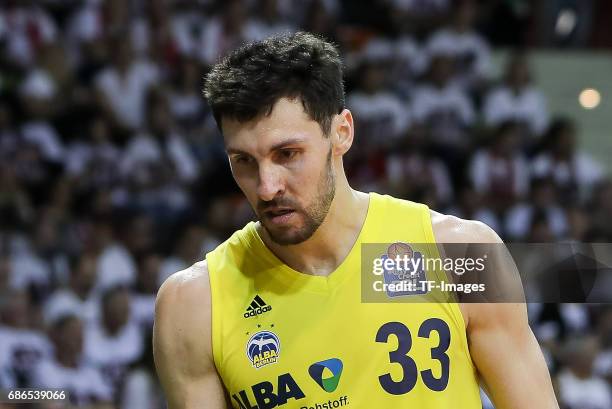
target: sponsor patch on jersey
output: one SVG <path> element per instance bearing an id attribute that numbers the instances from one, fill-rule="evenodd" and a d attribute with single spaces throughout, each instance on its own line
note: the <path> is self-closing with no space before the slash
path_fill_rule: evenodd
<path id="1" fill-rule="evenodd" d="M 308 371 L 312 379 L 326 392 L 331 393 L 337 389 L 343 369 L 343 364 L 341 360 L 336 358 L 333 358 L 315 363 L 310 366 Z"/>
<path id="2" fill-rule="evenodd" d="M 384 283 L 389 285 L 394 284 L 399 288 L 398 284 L 402 284 L 405 290 L 393 291 L 387 289 L 386 293 L 388 297 L 393 297 L 415 295 L 427 294 L 427 290 L 420 283 L 427 280 L 424 264 L 424 258 L 422 253 L 414 250 L 410 245 L 406 243 L 399 242 L 391 244 L 388 248 L 387 253 L 380 256 L 383 261 L 383 267 L 385 259 L 399 260 L 399 267 L 390 269 L 384 268 L 383 277 Z"/>
<path id="3" fill-rule="evenodd" d="M 272 306 L 267 304 L 258 294 L 253 299 L 243 315 L 245 319 L 246 318 L 254 317 L 265 313 L 272 310 Z"/>
<path id="4" fill-rule="evenodd" d="M 246 350 L 246 354 L 254 368 L 258 369 L 264 366 L 275 363 L 278 361 L 280 353 L 280 341 L 277 335 L 271 331 L 266 330 L 258 332 L 251 337 L 247 343 Z"/>

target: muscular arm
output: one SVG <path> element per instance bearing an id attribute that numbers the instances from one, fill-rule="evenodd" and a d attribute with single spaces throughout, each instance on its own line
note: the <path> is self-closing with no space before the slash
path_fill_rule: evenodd
<path id="1" fill-rule="evenodd" d="M 470 354 L 477 368 L 485 387 L 497 409 L 517 409 L 530 407 L 545 409 L 558 409 L 549 373 L 539 346 L 528 324 L 526 304 L 522 303 L 465 303 L 460 305 L 465 321 Z M 437 243 L 503 243 L 494 231 L 480 222 L 468 221 L 432 212 L 432 222 Z M 501 275 L 498 282 L 512 286 L 520 286 L 520 278 L 514 262 L 509 258 L 502 255 L 494 261 L 495 265 L 488 268 L 487 272 Z"/>
<path id="2" fill-rule="evenodd" d="M 227 407 L 223 387 L 214 364 L 211 343 L 211 300 L 207 266 L 205 262 L 200 262 L 187 269 L 172 275 L 162 286 L 157 297 L 153 340 L 155 361 L 158 374 L 167 398 L 169 409 L 219 409 Z"/>

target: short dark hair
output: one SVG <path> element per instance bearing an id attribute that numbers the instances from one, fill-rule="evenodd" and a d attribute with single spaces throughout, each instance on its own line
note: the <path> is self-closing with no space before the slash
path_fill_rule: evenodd
<path id="1" fill-rule="evenodd" d="M 221 129 L 221 121 L 223 117 L 245 122 L 264 114 L 269 115 L 277 101 L 283 97 L 300 99 L 306 113 L 319 124 L 324 134 L 329 135 L 333 116 L 341 112 L 345 104 L 342 63 L 338 51 L 334 45 L 310 33 L 298 32 L 297 33 L 276 35 L 262 41 L 249 43 L 232 52 L 215 65 L 205 79 L 204 94 L 210 105 L 219 129 Z"/>

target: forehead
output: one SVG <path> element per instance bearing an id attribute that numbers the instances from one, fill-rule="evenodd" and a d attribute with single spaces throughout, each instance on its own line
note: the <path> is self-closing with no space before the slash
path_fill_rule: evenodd
<path id="1" fill-rule="evenodd" d="M 290 139 L 297 139 L 305 141 L 310 141 L 316 138 L 323 139 L 322 131 L 318 123 L 309 117 L 304 108 L 300 99 L 281 98 L 275 104 L 270 114 L 261 116 L 243 123 L 233 119 L 223 119 L 222 125 L 225 144 L 228 151 L 237 150 L 248 152 L 267 151 L 273 146 Z"/>

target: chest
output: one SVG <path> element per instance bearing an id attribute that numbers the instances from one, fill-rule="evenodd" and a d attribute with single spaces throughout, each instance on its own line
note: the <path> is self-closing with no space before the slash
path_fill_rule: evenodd
<path id="1" fill-rule="evenodd" d="M 340 407 L 354 403 L 354 407 L 362 407 L 369 398 L 374 397 L 386 405 L 395 400 L 415 403 L 431 394 L 436 395 L 448 389 L 452 380 L 471 375 L 471 364 L 453 314 L 447 305 L 431 303 L 361 303 L 360 298 L 347 293 L 284 295 L 262 292 L 253 296 L 252 301 L 245 306 L 242 316 L 223 329 L 221 375 L 234 405 L 239 408 L 309 407 Z"/>

